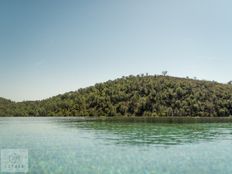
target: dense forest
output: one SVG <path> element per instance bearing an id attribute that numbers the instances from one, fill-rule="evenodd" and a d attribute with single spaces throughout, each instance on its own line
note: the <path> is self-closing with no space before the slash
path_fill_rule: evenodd
<path id="1" fill-rule="evenodd" d="M 96 85 L 73 92 L 70 92 L 43 100 L 39 101 L 35 101 L 15 102 L 1 98 L 0 99 L 0 115 L 3 116 L 184 116 L 215 117 L 232 116 L 232 84 L 223 84 L 212 81 L 207 81 L 185 78 L 167 77 L 165 73 L 161 76 L 142 75 L 124 77 L 111 81 L 96 84 Z"/>

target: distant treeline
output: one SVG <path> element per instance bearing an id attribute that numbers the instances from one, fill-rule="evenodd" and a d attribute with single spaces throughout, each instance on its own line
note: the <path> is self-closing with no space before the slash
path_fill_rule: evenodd
<path id="1" fill-rule="evenodd" d="M 167 76 L 163 75 L 164 76 L 158 76 L 142 75 L 123 77 L 115 80 L 97 84 L 93 86 L 53 97 L 45 100 L 39 101 L 14 102 L 1 98 L 0 99 L 0 115 L 3 116 L 158 116 L 162 117 L 169 116 L 189 116 L 212 117 L 217 117 L 232 116 L 232 85 L 228 84 L 221 84 L 216 82 L 179 78 Z"/>

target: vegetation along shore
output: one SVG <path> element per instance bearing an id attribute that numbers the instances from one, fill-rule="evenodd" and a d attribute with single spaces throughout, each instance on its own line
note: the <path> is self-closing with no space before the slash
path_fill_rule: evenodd
<path id="1" fill-rule="evenodd" d="M 16 102 L 2 98 L 0 98 L 0 116 L 88 116 L 101 117 L 119 117 L 124 116 L 125 118 L 144 117 L 164 117 L 168 118 L 177 117 L 201 117 L 228 117 L 232 115 L 232 86 L 230 83 L 224 84 L 212 81 L 198 80 L 194 79 L 173 77 L 164 75 L 139 75 L 135 76 L 131 75 L 102 83 L 99 83 L 93 86 L 59 95 L 39 101 L 30 101 Z"/>

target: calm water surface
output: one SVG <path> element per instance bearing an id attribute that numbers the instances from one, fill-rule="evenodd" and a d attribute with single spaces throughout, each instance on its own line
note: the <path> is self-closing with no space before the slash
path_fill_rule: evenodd
<path id="1" fill-rule="evenodd" d="M 29 173 L 36 173 L 41 174 L 45 173 L 76 174 L 179 174 L 232 174 L 232 124 L 165 124 L 141 123 L 84 122 L 77 119 L 59 118 L 0 118 L 0 149 L 19 148 L 24 149 L 28 149 L 29 155 Z"/>

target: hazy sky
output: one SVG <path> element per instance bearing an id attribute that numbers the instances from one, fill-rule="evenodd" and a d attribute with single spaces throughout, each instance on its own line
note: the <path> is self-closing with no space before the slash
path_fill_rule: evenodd
<path id="1" fill-rule="evenodd" d="M 221 82 L 227 82 L 232 79 L 232 0 L 218 0 L 98 0 L 61 0 L 0 0 L 0 96 L 18 101 L 27 100 L 41 99 L 91 85 L 95 83 L 117 78 L 125 75 L 145 73 L 154 74 L 160 74 L 162 70 L 168 70 L 169 75 L 185 77 L 197 77 L 201 79 L 215 80 Z"/>

